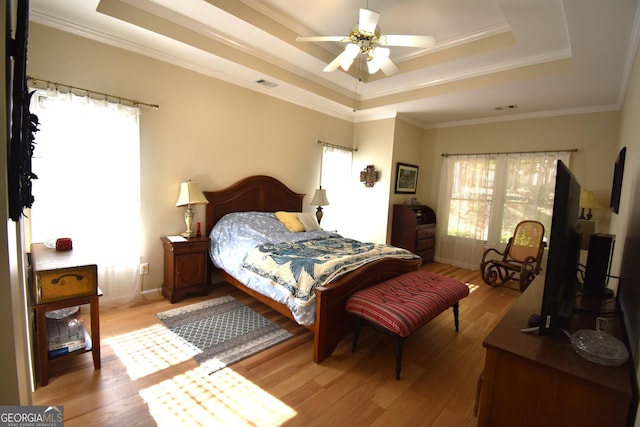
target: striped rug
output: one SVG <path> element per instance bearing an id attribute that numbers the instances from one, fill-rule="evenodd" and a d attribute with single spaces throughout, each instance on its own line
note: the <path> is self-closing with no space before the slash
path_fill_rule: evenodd
<path id="1" fill-rule="evenodd" d="M 194 356 L 206 373 L 210 374 L 245 358 L 290 338 L 292 334 L 232 297 L 225 296 L 158 313 L 157 316 Z"/>

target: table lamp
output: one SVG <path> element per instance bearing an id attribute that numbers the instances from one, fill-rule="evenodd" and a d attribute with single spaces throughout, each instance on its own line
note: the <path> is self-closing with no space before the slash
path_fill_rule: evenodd
<path id="1" fill-rule="evenodd" d="M 179 197 L 176 203 L 176 207 L 187 206 L 185 213 L 185 221 L 187 229 L 181 235 L 186 238 L 194 237 L 196 234 L 191 228 L 194 213 L 191 205 L 198 204 L 206 204 L 208 201 L 201 190 L 198 184 L 189 180 L 189 181 L 181 183 Z"/>
<path id="2" fill-rule="evenodd" d="M 588 219 L 589 221 L 592 217 L 592 209 L 605 209 L 605 207 L 600 204 L 596 198 L 594 193 L 592 190 L 582 189 L 580 195 L 580 200 L 579 205 L 581 209 L 581 214 L 578 219 Z M 585 218 L 585 209 L 588 209 L 588 212 Z"/>
<path id="3" fill-rule="evenodd" d="M 317 220 L 319 225 L 323 216 L 322 207 L 323 206 L 329 205 L 328 198 L 327 200 L 326 190 L 321 187 L 315 190 L 314 196 L 310 204 L 317 206 L 316 215 Z"/>

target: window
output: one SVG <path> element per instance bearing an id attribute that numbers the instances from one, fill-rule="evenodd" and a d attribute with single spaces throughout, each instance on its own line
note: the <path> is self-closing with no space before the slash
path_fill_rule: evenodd
<path id="1" fill-rule="evenodd" d="M 459 159 L 452 162 L 452 184 L 449 205 L 449 215 L 447 229 L 448 235 L 483 240 L 487 240 L 488 224 L 488 216 L 491 206 L 491 199 L 495 174 L 495 159 L 486 158 L 481 160 L 477 159 Z"/>
<path id="2" fill-rule="evenodd" d="M 137 295 L 139 279 L 137 272 L 140 257 L 139 198 L 140 169 L 138 108 L 131 107 L 50 90 L 37 92 L 32 98 L 32 111 L 39 117 L 39 130 L 35 137 L 35 147 L 32 169 L 38 177 L 33 183 L 34 204 L 29 214 L 32 242 L 50 242 L 61 237 L 72 237 L 74 249 L 91 253 L 91 259 L 98 265 L 99 285 L 104 294 L 101 302 L 128 301 Z"/>
<path id="3" fill-rule="evenodd" d="M 330 205 L 323 208 L 326 211 L 322 221 L 322 227 L 327 230 L 343 230 L 345 233 L 345 223 L 340 221 L 350 217 L 347 207 L 350 206 L 349 199 L 351 194 L 349 184 L 352 180 L 351 174 L 352 170 L 352 151 L 350 150 L 328 145 L 323 145 L 321 172 L 321 185 L 326 191 L 328 200 Z"/>
<path id="4" fill-rule="evenodd" d="M 569 152 L 554 152 L 550 153 L 526 153 L 456 156 L 446 157 L 443 162 L 438 205 L 438 241 L 436 260 L 468 268 L 477 269 L 479 260 L 486 245 L 506 244 L 517 224 L 524 219 L 534 219 L 544 224 L 547 237 L 550 230 L 554 194 L 556 163 L 559 159 L 568 164 Z"/>

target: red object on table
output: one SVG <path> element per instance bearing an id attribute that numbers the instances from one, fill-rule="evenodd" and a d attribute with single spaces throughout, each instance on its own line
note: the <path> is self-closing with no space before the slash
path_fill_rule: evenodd
<path id="1" fill-rule="evenodd" d="M 72 250 L 72 240 L 69 238 L 60 238 L 56 240 L 56 250 L 59 251 L 63 251 Z"/>

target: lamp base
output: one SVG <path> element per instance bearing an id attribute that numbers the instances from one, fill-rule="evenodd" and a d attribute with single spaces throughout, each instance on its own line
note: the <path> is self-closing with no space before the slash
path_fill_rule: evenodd
<path id="1" fill-rule="evenodd" d="M 323 211 L 321 206 L 318 206 L 316 212 L 316 216 L 318 224 L 320 224 L 321 220 L 323 217 Z"/>
<path id="2" fill-rule="evenodd" d="M 193 208 L 192 210 L 191 205 L 188 205 L 184 215 L 186 226 L 187 228 L 185 232 L 181 233 L 181 236 L 188 238 L 195 237 L 196 233 L 191 229 L 191 226 L 194 215 Z"/>

